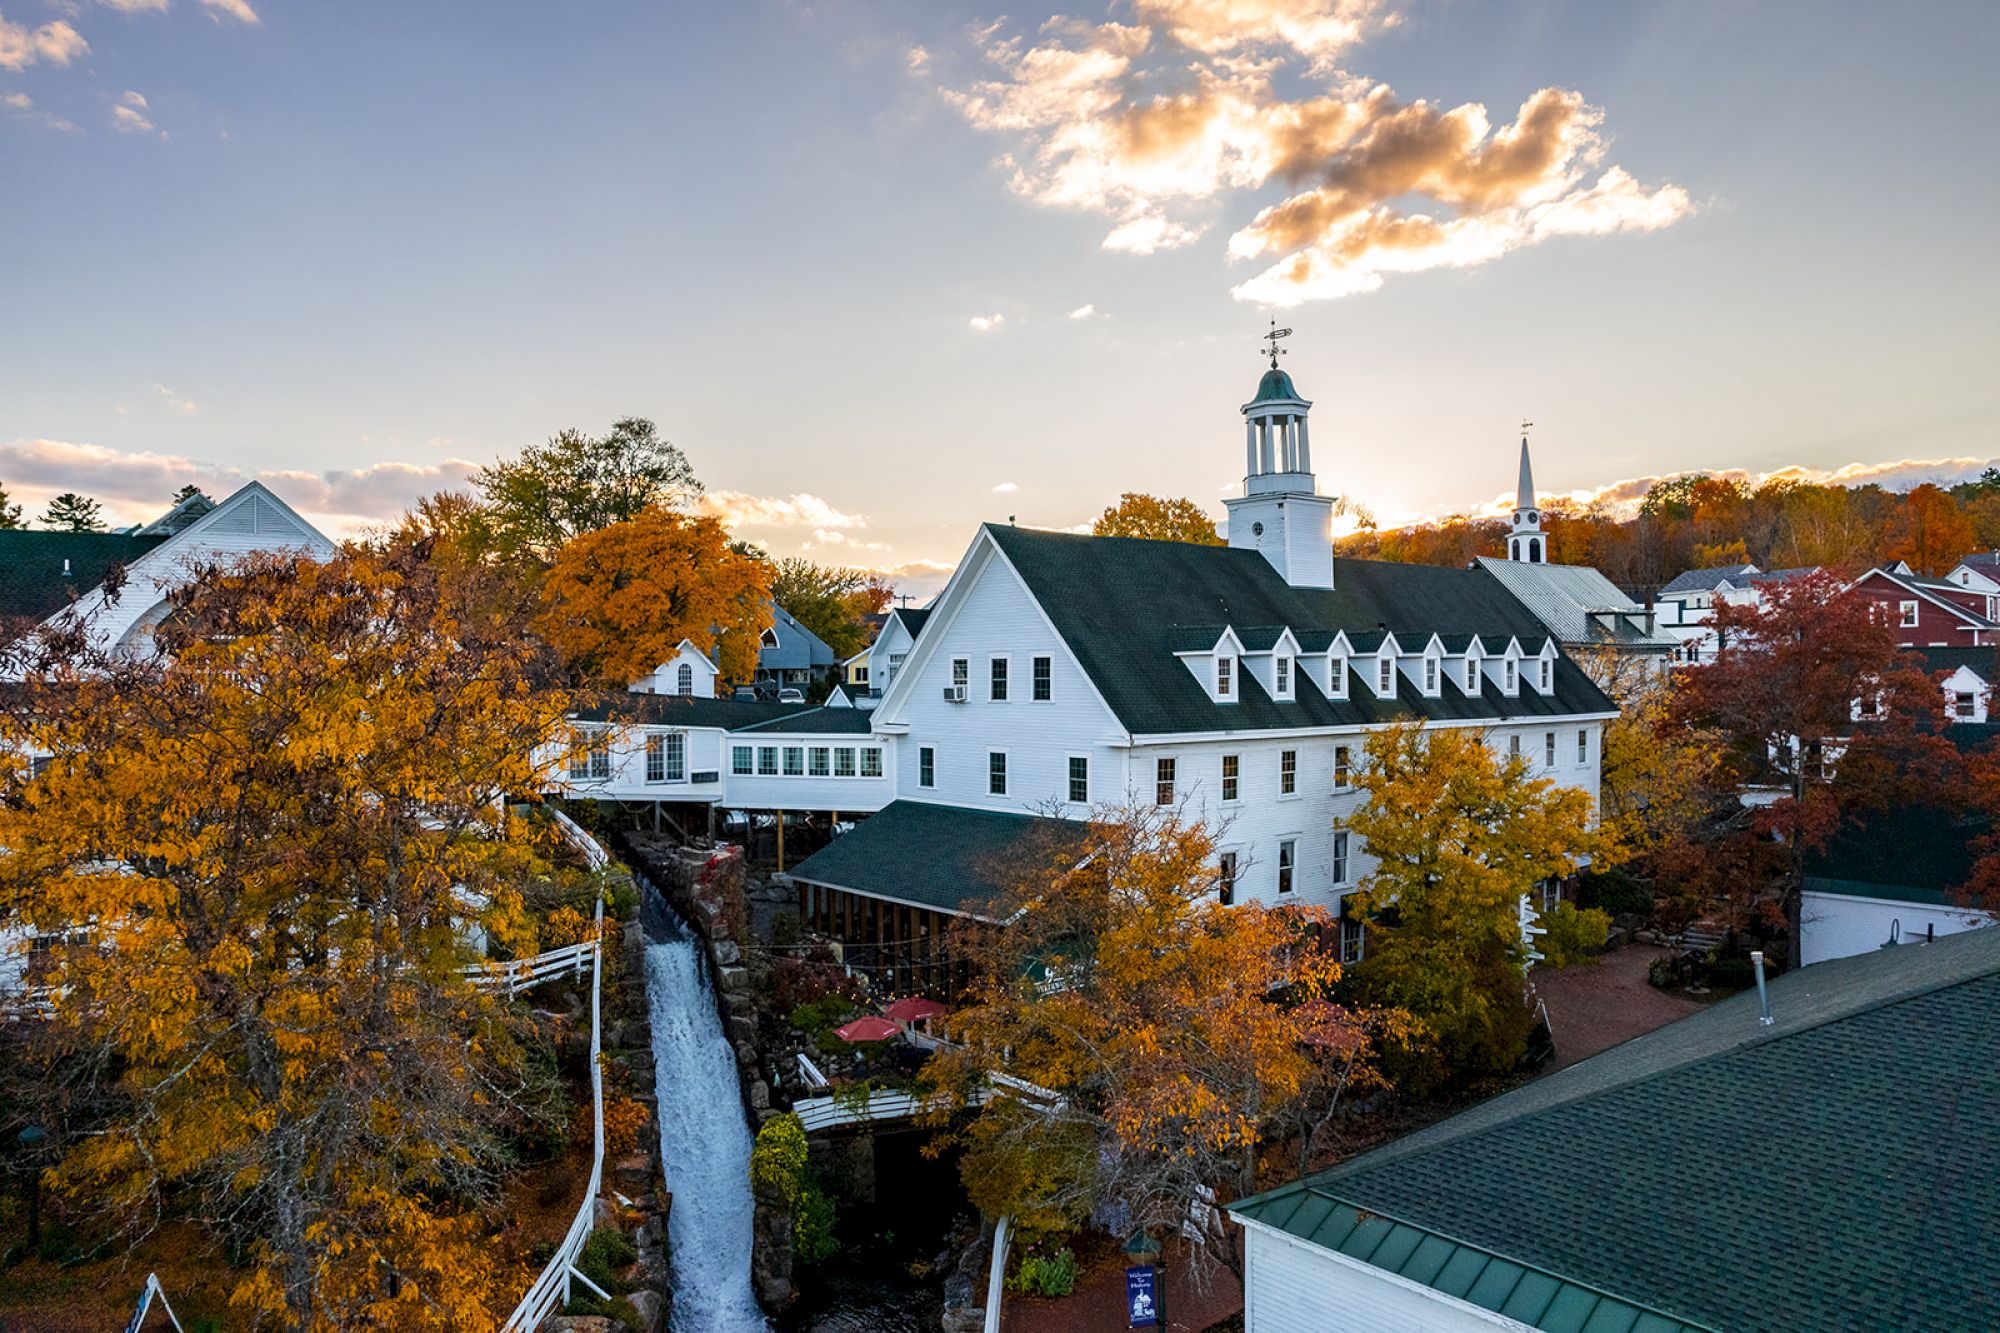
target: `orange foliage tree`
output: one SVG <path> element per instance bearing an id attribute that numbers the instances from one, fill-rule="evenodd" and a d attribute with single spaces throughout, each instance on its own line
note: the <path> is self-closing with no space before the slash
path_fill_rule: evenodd
<path id="1" fill-rule="evenodd" d="M 989 1214 L 1016 1216 L 1026 1230 L 1066 1230 L 1102 1204 L 1123 1205 L 1135 1227 L 1196 1230 L 1195 1251 L 1240 1271 L 1234 1231 L 1209 1205 L 1253 1190 L 1259 1145 L 1315 1092 L 1328 1096 L 1342 1081 L 1322 1077 L 1329 1066 L 1349 1072 L 1372 1045 L 1377 1016 L 1356 1013 L 1331 1002 L 1341 967 L 1319 941 L 1326 918 L 1315 910 L 1220 904 L 1213 839 L 1203 826 L 1168 808 L 1098 809 L 1080 839 L 1023 854 L 997 871 L 1006 888 L 984 913 L 1005 927 L 962 931 L 958 942 L 975 960 L 978 980 L 950 1023 L 957 1046 L 938 1053 L 927 1068 L 934 1122 L 945 1126 L 938 1146 L 963 1146 L 962 1171 L 974 1202 Z M 973 1113 L 973 1097 L 992 1074 L 1025 1080 L 1041 1090 L 1026 1097 L 995 1096 Z"/>
<path id="2" fill-rule="evenodd" d="M 1212 519 L 1194 501 L 1184 498 L 1164 498 L 1142 493 L 1124 493 L 1117 505 L 1106 508 L 1093 525 L 1092 535 L 1179 541 L 1205 545 L 1223 545 Z"/>
<path id="3" fill-rule="evenodd" d="M 716 655 L 724 679 L 747 680 L 754 671 L 761 633 L 771 625 L 769 563 L 732 550 L 726 529 L 714 518 L 689 516 L 657 506 L 625 520 L 573 537 L 562 545 L 540 586 L 542 610 L 535 626 L 581 683 L 617 688 L 638 679 L 669 659 L 683 638 Z"/>
<path id="4" fill-rule="evenodd" d="M 518 951 L 536 946 L 520 886 L 550 871 L 545 840 L 504 814 L 504 798 L 538 788 L 535 745 L 560 730 L 566 705 L 523 627 L 464 613 L 464 592 L 417 550 L 351 551 L 325 563 L 271 556 L 194 572 L 157 634 L 165 655 L 139 662 L 93 652 L 83 634 L 52 630 L 15 646 L 10 664 L 23 678 L 0 718 L 0 749 L 47 758 L 0 771 L 0 906 L 51 938 L 41 978 L 54 988 L 51 1067 L 90 1116 L 61 1124 L 51 1182 L 80 1210 L 96 1210 L 134 1237 L 164 1217 L 192 1215 L 246 1257 L 232 1298 L 246 1326 L 434 1330 L 490 1328 L 528 1276 L 493 1244 L 491 1204 L 514 1137 L 535 1129 L 554 1102 L 531 1023 L 460 976 L 475 931 Z"/>
<path id="5" fill-rule="evenodd" d="M 1919 573 L 1936 576 L 1948 573 L 1958 559 L 1974 548 L 1978 540 L 1973 524 L 1958 501 L 1940 487 L 1927 483 L 1914 488 L 1905 495 L 1886 533 L 1883 554 L 1889 560 L 1905 560 Z"/>

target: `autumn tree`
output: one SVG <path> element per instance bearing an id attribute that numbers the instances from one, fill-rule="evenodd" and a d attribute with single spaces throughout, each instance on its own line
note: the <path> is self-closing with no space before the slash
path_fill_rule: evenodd
<path id="1" fill-rule="evenodd" d="M 10 530 L 22 528 L 22 507 L 17 503 L 13 503 L 4 487 L 0 487 L 0 530 Z"/>
<path id="2" fill-rule="evenodd" d="M 95 1087 L 95 1120 L 62 1125 L 50 1182 L 76 1209 L 96 1212 L 134 1238 L 168 1216 L 193 1216 L 242 1256 L 231 1300 L 244 1326 L 320 1329 L 490 1329 L 526 1277 L 493 1242 L 498 1176 L 553 1099 L 525 1012 L 478 992 L 462 974 L 476 932 L 512 951 L 536 947 L 521 885 L 548 873 L 547 839 L 504 813 L 507 799 L 539 789 L 536 747 L 562 731 L 567 702 L 523 627 L 470 615 L 419 550 L 351 551 L 324 563 L 275 554 L 191 572 L 158 632 L 163 655 L 140 661 L 95 652 L 77 627 L 52 626 L 15 645 L 0 746 L 49 756 L 32 770 L 9 765 L 0 796 L 0 901 L 50 941 L 42 976 L 53 988 L 56 1074 Z"/>
<path id="3" fill-rule="evenodd" d="M 82 533 L 103 531 L 107 525 L 103 522 L 101 505 L 97 500 L 72 492 L 65 492 L 53 497 L 39 522 L 47 529 Z"/>
<path id="4" fill-rule="evenodd" d="M 1355 911 L 1374 915 L 1366 960 L 1353 971 L 1358 990 L 1367 1001 L 1406 1010 L 1429 1031 L 1433 1074 L 1458 1081 L 1504 1072 L 1519 1064 L 1532 1023 L 1522 990 L 1527 959 L 1519 921 L 1521 898 L 1546 879 L 1571 874 L 1607 844 L 1592 826 L 1589 796 L 1583 790 L 1532 777 L 1522 756 L 1499 757 L 1477 729 L 1430 729 L 1406 721 L 1372 733 L 1355 784 L 1364 802 L 1339 824 L 1360 839 L 1377 863 L 1350 897 Z"/>
<path id="5" fill-rule="evenodd" d="M 684 505 L 702 490 L 690 464 L 679 448 L 659 437 L 654 423 L 643 418 L 619 419 L 603 437 L 567 428 L 543 445 L 525 448 L 517 459 L 499 461 L 475 473 L 471 483 L 484 502 L 492 547 L 505 558 L 526 554 L 549 563 L 563 544 L 581 535 L 636 518 L 649 509 Z"/>
<path id="6" fill-rule="evenodd" d="M 1671 702 L 1670 726 L 1713 734 L 1719 748 L 1709 779 L 1727 797 L 1744 788 L 1760 788 L 1771 799 L 1737 809 L 1732 821 L 1706 839 L 1710 844 L 1743 843 L 1725 854 L 1709 849 L 1708 862 L 1761 868 L 1768 878 L 1734 886 L 1736 892 L 1768 897 L 1788 935 L 1791 966 L 1801 964 L 1801 891 L 1808 857 L 1824 849 L 1845 821 L 1895 803 L 1924 803 L 1959 786 L 1958 751 L 1943 734 L 1942 695 L 1912 657 L 1898 650 L 1896 631 L 1873 601 L 1848 594 L 1839 575 L 1822 571 L 1766 585 L 1758 604 L 1718 604 L 1713 622 L 1727 649 L 1712 663 L 1684 672 Z"/>
<path id="7" fill-rule="evenodd" d="M 1957 500 L 1937 485 L 1926 483 L 1907 492 L 1885 535 L 1883 554 L 1886 559 L 1907 561 L 1918 573 L 1939 576 L 1948 572 L 1964 554 L 1974 549 L 1978 540 L 1974 527 Z"/>
<path id="8" fill-rule="evenodd" d="M 1187 498 L 1163 498 L 1141 493 L 1124 493 L 1117 505 L 1106 508 L 1093 524 L 1092 536 L 1130 537 L 1177 541 L 1216 546 L 1224 544 L 1212 520 L 1200 506 Z"/>
<path id="9" fill-rule="evenodd" d="M 1713 738 L 1702 731 L 1673 724 L 1672 698 L 1677 678 L 1639 655 L 1608 648 L 1572 648 L 1571 655 L 1618 707 L 1618 716 L 1606 722 L 1601 730 L 1597 819 L 1606 843 L 1595 860 L 1598 866 L 1645 857 L 1698 819 L 1705 800 L 1702 789 L 1715 759 Z"/>
<path id="10" fill-rule="evenodd" d="M 987 1214 L 1014 1216 L 1026 1230 L 1069 1230 L 1101 1206 L 1121 1207 L 1135 1228 L 1172 1231 L 1191 1223 L 1196 1252 L 1240 1272 L 1234 1228 L 1209 1206 L 1253 1191 L 1259 1145 L 1315 1091 L 1328 1096 L 1351 1057 L 1368 1060 L 1370 1023 L 1329 998 L 1341 968 L 1319 940 L 1327 919 L 1318 910 L 1220 904 L 1214 843 L 1205 827 L 1168 808 L 1098 809 L 1082 832 L 1023 851 L 991 872 L 1007 887 L 982 912 L 1005 929 L 962 928 L 955 942 L 975 960 L 976 983 L 950 1021 L 956 1046 L 938 1052 L 925 1071 L 940 1148 L 962 1147 L 961 1169 L 973 1201 Z M 995 1075 L 1033 1085 L 1008 1084 L 976 1110 L 975 1097 Z"/>
<path id="11" fill-rule="evenodd" d="M 845 660 L 867 644 L 868 630 L 863 617 L 876 600 L 878 584 L 866 572 L 849 568 L 822 566 L 802 557 L 786 557 L 773 564 L 770 575 L 770 598 L 828 645 L 837 660 Z"/>
<path id="12" fill-rule="evenodd" d="M 564 543 L 540 584 L 536 629 L 562 658 L 578 683 L 620 689 L 670 659 L 683 638 L 715 656 L 724 679 L 745 680 L 754 672 L 761 633 L 771 625 L 769 568 L 765 563 L 734 552 L 720 522 L 654 506 L 633 518 L 589 531 Z"/>

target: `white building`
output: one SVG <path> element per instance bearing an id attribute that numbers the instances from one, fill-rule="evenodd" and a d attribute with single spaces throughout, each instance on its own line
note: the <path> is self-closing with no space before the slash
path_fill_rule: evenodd
<path id="1" fill-rule="evenodd" d="M 1712 661 L 1721 649 L 1712 623 L 1717 605 L 1755 605 L 1761 601 L 1763 586 L 1816 572 L 1811 567 L 1764 571 L 1750 564 L 1685 571 L 1658 591 L 1655 608 L 1658 630 L 1680 642 L 1674 660 L 1679 664 L 1696 665 Z"/>

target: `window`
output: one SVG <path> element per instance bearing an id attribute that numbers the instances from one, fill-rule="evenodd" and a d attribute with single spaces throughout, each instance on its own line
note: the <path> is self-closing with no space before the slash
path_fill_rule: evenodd
<path id="1" fill-rule="evenodd" d="M 766 628 L 760 636 L 760 647 L 774 649 L 780 646 L 778 635 L 774 628 Z"/>
<path id="2" fill-rule="evenodd" d="M 592 751 L 586 747 L 572 753 L 568 762 L 568 776 L 573 780 L 587 780 L 590 776 L 590 764 Z"/>
<path id="3" fill-rule="evenodd" d="M 1280 795 L 1290 795 L 1296 793 L 1297 765 L 1297 750 L 1289 749 L 1280 752 Z"/>
<path id="4" fill-rule="evenodd" d="M 1545 659 L 1539 662 L 1539 689 L 1545 692 L 1551 690 L 1553 663 Z"/>
<path id="5" fill-rule="evenodd" d="M 801 746 L 788 746 L 783 748 L 783 773 L 787 776 L 800 776 L 804 774 L 804 752 Z"/>
<path id="6" fill-rule="evenodd" d="M 1578 730 L 1577 737 L 1577 764 L 1588 764 L 1589 754 L 1589 732 L 1586 728 Z"/>
<path id="7" fill-rule="evenodd" d="M 1506 693 L 1512 694 L 1518 691 L 1518 663 L 1510 659 L 1505 662 L 1504 677 L 1504 688 Z"/>
<path id="8" fill-rule="evenodd" d="M 906 658 L 906 653 L 891 653 L 888 659 L 887 677 L 884 682 L 885 686 L 893 682 Z"/>
<path id="9" fill-rule="evenodd" d="M 1007 795 L 1007 756 L 1005 752 L 989 752 L 989 795 Z"/>
<path id="10" fill-rule="evenodd" d="M 969 659 L 963 658 L 954 658 L 951 664 L 951 682 L 953 687 L 960 691 L 964 691 L 968 688 L 969 680 Z"/>
<path id="11" fill-rule="evenodd" d="M 1385 656 L 1378 661 L 1378 674 L 1377 694 L 1386 695 L 1391 692 L 1394 669 L 1394 659 Z"/>
<path id="12" fill-rule="evenodd" d="M 1037 656 L 1032 659 L 1031 698 L 1035 701 L 1049 701 L 1052 697 L 1052 658 L 1045 656 Z"/>
<path id="13" fill-rule="evenodd" d="M 1552 876 L 1540 882 L 1540 911 L 1545 912 L 1551 911 L 1562 902 L 1562 894 L 1561 881 Z"/>
<path id="14" fill-rule="evenodd" d="M 1346 831 L 1336 831 L 1333 836 L 1330 870 L 1332 883 L 1338 885 L 1348 883 L 1349 840 L 1351 835 Z"/>
<path id="15" fill-rule="evenodd" d="M 609 778 L 610 770 L 609 750 L 607 743 L 599 742 L 591 747 L 588 754 L 589 776 L 592 780 L 604 780 Z"/>
<path id="16" fill-rule="evenodd" d="M 918 785 L 923 788 L 934 788 L 936 784 L 935 751 L 933 747 L 925 746 L 919 749 Z"/>
<path id="17" fill-rule="evenodd" d="M 1469 656 L 1465 664 L 1465 673 L 1464 677 L 1465 687 L 1468 692 L 1476 692 L 1480 687 L 1481 665 L 1479 659 L 1475 656 Z"/>
<path id="18" fill-rule="evenodd" d="M 1223 656 L 1217 658 L 1215 666 L 1215 693 L 1218 698 L 1228 698 L 1232 695 L 1234 658 Z"/>
<path id="19" fill-rule="evenodd" d="M 1364 945 L 1364 928 L 1362 922 L 1344 915 L 1340 921 L 1340 960 L 1343 965 L 1355 965 L 1362 961 Z"/>
<path id="20" fill-rule="evenodd" d="M 993 657 L 990 662 L 990 698 L 994 701 L 1005 701 L 1008 697 L 1008 674 L 1009 660 L 1004 657 Z"/>
<path id="21" fill-rule="evenodd" d="M 868 778 L 880 778 L 883 774 L 882 750 L 876 747 L 868 747 L 860 750 L 861 777 Z"/>
<path id="22" fill-rule="evenodd" d="M 1900 626 L 1905 628 L 1916 627 L 1919 623 L 1919 603 L 1913 599 L 1900 602 Z"/>
<path id="23" fill-rule="evenodd" d="M 1428 695 L 1434 695 L 1438 692 L 1439 680 L 1439 661 L 1435 658 L 1427 657 L 1424 662 L 1424 692 Z"/>
<path id="24" fill-rule="evenodd" d="M 1557 742 L 1557 732 L 1550 731 L 1545 734 L 1545 744 L 1544 767 L 1552 769 L 1556 766 Z"/>
<path id="25" fill-rule="evenodd" d="M 834 750 L 834 777 L 852 777 L 856 775 L 856 751 L 851 747 L 839 747 Z"/>
<path id="26" fill-rule="evenodd" d="M 683 663 L 678 666 L 677 677 L 677 690 L 680 695 L 692 695 L 694 691 L 694 674 L 691 664 Z"/>
<path id="27" fill-rule="evenodd" d="M 1071 756 L 1068 760 L 1068 798 L 1071 803 L 1085 804 L 1089 802 L 1088 759 L 1083 756 Z"/>
<path id="28" fill-rule="evenodd" d="M 1219 853 L 1217 883 L 1219 900 L 1224 906 L 1233 905 L 1238 874 L 1238 854 L 1233 851 Z"/>
<path id="29" fill-rule="evenodd" d="M 1347 688 L 1347 663 L 1345 658 L 1331 658 L 1330 663 L 1330 677 L 1333 694 L 1337 697 L 1345 695 Z"/>
<path id="30" fill-rule="evenodd" d="M 668 782 L 680 782 L 686 780 L 686 738 L 683 733 L 675 732 L 664 735 L 664 780 Z"/>
<path id="31" fill-rule="evenodd" d="M 825 777 L 830 775 L 830 751 L 828 747 L 816 746 L 810 748 L 808 752 L 809 776 Z"/>
<path id="32" fill-rule="evenodd" d="M 1239 795 L 1239 756 L 1232 754 L 1221 757 L 1221 800 L 1226 801 L 1236 801 Z"/>
<path id="33" fill-rule="evenodd" d="M 1175 803 L 1176 761 L 1171 757 L 1158 759 L 1156 763 L 1156 804 L 1162 806 L 1170 806 Z"/>
<path id="34" fill-rule="evenodd" d="M 1294 885 L 1296 854 L 1296 839 L 1284 839 L 1279 842 L 1277 871 L 1278 881 L 1278 894 L 1283 895 L 1292 892 Z"/>
<path id="35" fill-rule="evenodd" d="M 1274 668 L 1275 691 L 1278 697 L 1283 698 L 1291 697 L 1292 689 L 1292 659 L 1288 656 L 1280 656 L 1275 659 Z"/>
<path id="36" fill-rule="evenodd" d="M 1509 747 L 1508 751 L 1510 758 L 1518 759 L 1521 754 L 1521 737 L 1517 734 L 1509 737 Z"/>
<path id="37" fill-rule="evenodd" d="M 1336 791 L 1350 790 L 1351 785 L 1351 751 L 1348 745 L 1340 745 L 1335 747 L 1333 784 Z"/>
<path id="38" fill-rule="evenodd" d="M 665 735 L 655 733 L 647 736 L 646 743 L 646 782 L 656 783 L 665 781 Z"/>
<path id="39" fill-rule="evenodd" d="M 757 750 L 757 773 L 761 776 L 777 775 L 779 771 L 778 748 L 774 746 L 759 746 Z"/>
<path id="40" fill-rule="evenodd" d="M 732 775 L 748 775 L 753 773 L 753 749 L 748 746 L 735 746 L 732 750 Z"/>
<path id="41" fill-rule="evenodd" d="M 1958 718 L 1971 719 L 1975 717 L 1977 700 L 1974 692 L 1961 691 L 1954 694 L 1953 712 Z"/>

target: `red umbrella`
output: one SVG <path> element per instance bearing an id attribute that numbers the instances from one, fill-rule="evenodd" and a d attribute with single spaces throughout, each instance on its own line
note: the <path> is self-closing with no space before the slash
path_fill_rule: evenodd
<path id="1" fill-rule="evenodd" d="M 947 1006 L 933 1000 L 919 997 L 909 997 L 897 1000 L 887 1006 L 883 1012 L 889 1018 L 902 1022 L 914 1022 L 941 1016 L 948 1012 Z"/>
<path id="2" fill-rule="evenodd" d="M 843 1040 L 853 1043 L 880 1041 L 899 1035 L 901 1029 L 897 1024 L 885 1018 L 871 1015 L 861 1017 L 835 1029 L 835 1034 Z"/>

